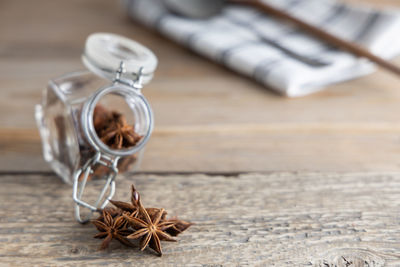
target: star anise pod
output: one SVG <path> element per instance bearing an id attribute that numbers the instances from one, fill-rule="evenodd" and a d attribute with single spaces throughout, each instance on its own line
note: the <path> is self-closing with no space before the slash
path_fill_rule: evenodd
<path id="1" fill-rule="evenodd" d="M 137 216 L 139 212 L 139 208 L 138 201 L 139 197 L 137 192 L 134 186 L 132 184 L 131 189 L 131 203 L 130 203 L 119 201 L 110 200 L 111 203 L 116 207 L 122 210 L 123 211 L 129 212 L 131 217 L 135 217 Z"/>
<path id="2" fill-rule="evenodd" d="M 171 224 L 173 225 L 164 231 L 172 236 L 177 236 L 184 231 L 189 228 L 192 224 L 192 223 L 174 218 L 176 219 L 169 219 L 168 222 L 173 223 Z"/>
<path id="3" fill-rule="evenodd" d="M 134 146 L 139 142 L 142 137 L 136 133 L 133 126 L 128 124 L 124 116 L 118 112 L 112 111 L 112 121 L 108 127 L 104 130 L 100 132 L 100 137 L 102 141 L 110 147 L 114 149 L 118 149 L 127 148 Z"/>
<path id="4" fill-rule="evenodd" d="M 124 217 L 136 231 L 126 237 L 129 239 L 137 239 L 141 238 L 140 245 L 140 249 L 143 250 L 148 246 L 157 252 L 160 257 L 162 255 L 161 240 L 166 241 L 177 242 L 168 233 L 164 232 L 168 228 L 172 227 L 173 223 L 166 221 L 161 221 L 161 220 L 165 213 L 164 209 L 154 209 L 155 212 L 153 216 L 150 216 L 148 212 L 141 203 L 139 194 L 136 191 L 136 198 L 139 210 L 138 217 L 142 217 L 143 219 L 130 216 L 123 214 Z"/>
<path id="5" fill-rule="evenodd" d="M 130 203 L 121 201 L 110 200 L 110 204 L 111 203 L 117 208 L 122 211 L 128 212 L 131 217 L 137 217 L 143 220 L 145 219 L 143 215 L 144 214 L 139 214 L 139 207 L 138 200 L 139 196 L 134 186 L 132 184 L 131 189 L 131 201 Z M 157 215 L 160 210 L 159 208 L 145 208 L 151 219 L 153 219 L 155 215 Z M 166 218 L 167 212 L 164 210 L 161 216 L 161 221 L 164 221 Z"/>
<path id="6" fill-rule="evenodd" d="M 96 219 L 104 223 L 104 215 L 102 211 L 106 211 L 107 213 L 111 215 L 112 218 L 119 217 L 117 216 L 122 216 L 123 211 L 117 208 L 109 207 L 107 207 L 102 210 L 100 216 Z"/>
<path id="7" fill-rule="evenodd" d="M 98 104 L 95 108 L 93 114 L 93 123 L 95 130 L 98 135 L 109 127 L 112 122 L 112 113 L 102 105 Z"/>
<path id="8" fill-rule="evenodd" d="M 104 249 L 108 247 L 112 239 L 116 239 L 123 244 L 129 246 L 133 246 L 131 242 L 126 238 L 128 235 L 132 234 L 133 231 L 128 228 L 127 222 L 123 216 L 116 214 L 114 218 L 106 209 L 102 211 L 102 215 L 96 220 L 93 220 L 92 222 L 100 232 L 93 237 L 98 238 L 104 239 L 99 249 Z"/>
<path id="9" fill-rule="evenodd" d="M 177 236 L 193 224 L 189 222 L 183 221 L 176 218 L 170 219 L 166 219 L 167 213 L 164 209 L 154 208 L 144 208 L 140 200 L 140 195 L 132 184 L 131 189 L 131 199 L 130 203 L 118 201 L 110 201 L 117 208 L 105 208 L 99 218 L 92 222 L 100 232 L 94 238 L 106 238 L 100 247 L 103 249 L 107 247 L 113 238 L 118 240 L 122 243 L 129 246 L 133 246 L 128 239 L 140 239 L 140 247 L 142 251 L 148 246 L 157 252 L 161 256 L 162 254 L 161 241 L 177 241 L 171 236 Z"/>
<path id="10" fill-rule="evenodd" d="M 146 210 L 152 220 L 157 216 L 161 209 L 159 208 L 146 208 Z M 163 209 L 163 210 L 160 221 L 165 221 L 166 219 L 167 212 Z M 143 220 L 145 219 L 143 214 L 138 214 L 138 217 Z"/>

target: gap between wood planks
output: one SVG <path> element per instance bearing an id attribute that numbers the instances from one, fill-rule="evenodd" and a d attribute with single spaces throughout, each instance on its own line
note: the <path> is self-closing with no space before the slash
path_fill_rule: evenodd
<path id="1" fill-rule="evenodd" d="M 203 175 L 211 177 L 215 177 L 236 178 L 243 175 L 249 175 L 253 174 L 264 175 L 283 174 L 300 175 L 305 175 L 316 174 L 325 175 L 329 174 L 342 175 L 386 175 L 388 174 L 393 175 L 400 174 L 400 171 L 387 171 L 383 172 L 375 171 L 345 171 L 335 172 L 313 171 L 249 171 L 227 172 L 214 172 L 188 171 L 141 171 L 137 172 L 127 172 L 120 175 L 133 176 L 146 176 L 150 175 L 163 176 L 182 176 Z M 19 176 L 24 175 L 35 176 L 57 176 L 57 174 L 51 171 L 0 171 L 0 176 Z"/>
<path id="2" fill-rule="evenodd" d="M 239 134 L 250 133 L 288 132 L 289 131 L 299 132 L 303 131 L 328 132 L 400 132 L 400 125 L 391 122 L 367 123 L 352 122 L 338 123 L 312 123 L 308 122 L 300 123 L 295 123 L 288 122 L 284 123 L 277 123 L 259 124 L 255 123 L 243 124 L 231 124 L 209 125 L 196 125 L 158 126 L 154 131 L 153 135 L 182 134 L 207 134 L 230 133 L 235 133 Z M 7 139 L 40 141 L 39 133 L 37 128 L 0 128 L 0 136 Z"/>
<path id="3" fill-rule="evenodd" d="M 264 175 L 275 173 L 271 171 L 265 172 L 259 172 L 261 171 L 255 172 L 250 171 L 248 172 L 206 172 L 192 171 L 194 172 L 186 171 L 170 171 L 172 172 L 166 171 L 141 171 L 137 172 L 128 172 L 124 174 L 131 176 L 146 175 L 168 176 L 177 175 L 189 175 L 187 176 L 199 174 L 210 176 L 235 177 L 242 175 L 247 174 L 266 174 Z M 0 171 L 0 176 L 14 176 L 27 175 L 48 176 L 55 176 L 55 173 L 51 171 Z"/>

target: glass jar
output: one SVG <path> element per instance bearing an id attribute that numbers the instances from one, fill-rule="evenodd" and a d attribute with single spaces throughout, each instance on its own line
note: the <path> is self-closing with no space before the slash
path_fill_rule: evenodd
<path id="1" fill-rule="evenodd" d="M 141 92 L 143 84 L 150 82 L 157 65 L 157 58 L 150 50 L 136 42 L 127 38 L 113 34 L 103 33 L 95 33 L 88 37 L 82 57 L 82 61 L 89 70 L 69 73 L 58 78 L 50 80 L 43 94 L 42 104 L 36 106 L 36 118 L 42 141 L 44 158 L 55 172 L 64 182 L 73 184 L 73 198 L 75 202 L 76 217 L 79 222 L 87 222 L 91 217 L 81 218 L 80 206 L 88 208 L 92 213 L 105 207 L 115 192 L 115 177 L 120 172 L 126 171 L 128 167 L 137 168 L 142 156 L 143 149 L 150 137 L 153 127 L 153 115 L 150 105 Z M 119 114 L 114 111 L 110 113 L 105 113 L 109 103 L 115 103 L 117 99 L 124 103 L 118 102 L 117 109 L 124 105 L 134 123 L 131 129 L 141 138 L 130 147 L 121 146 L 111 147 L 103 141 L 96 127 L 99 120 L 105 119 L 104 114 Z M 104 186 L 94 204 L 90 204 L 82 199 L 83 193 L 88 180 L 100 180 L 105 179 Z M 114 128 L 108 132 L 117 133 L 113 123 Z"/>

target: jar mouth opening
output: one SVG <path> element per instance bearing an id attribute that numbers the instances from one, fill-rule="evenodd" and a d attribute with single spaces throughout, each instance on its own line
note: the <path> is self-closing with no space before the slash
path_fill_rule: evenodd
<path id="1" fill-rule="evenodd" d="M 153 116 L 151 108 L 148 102 L 140 92 L 138 92 L 134 89 L 124 85 L 116 84 L 111 86 L 105 87 L 97 91 L 84 105 L 81 116 L 82 124 L 82 129 L 89 143 L 97 150 L 108 155 L 119 157 L 129 156 L 136 153 L 143 148 L 149 139 L 153 129 Z M 94 111 L 101 98 L 110 94 L 117 95 L 123 97 L 131 109 L 133 113 L 136 113 L 135 124 L 138 124 L 140 129 L 140 133 L 143 137 L 134 145 L 127 148 L 116 149 L 112 148 L 103 142 L 95 130 L 93 116 L 94 118 Z"/>

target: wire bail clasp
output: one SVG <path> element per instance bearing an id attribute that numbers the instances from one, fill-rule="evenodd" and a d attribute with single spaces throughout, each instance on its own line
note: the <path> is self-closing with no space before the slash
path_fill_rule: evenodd
<path id="1" fill-rule="evenodd" d="M 115 76 L 113 80 L 114 83 L 120 83 L 126 85 L 135 89 L 140 90 L 143 88 L 143 67 L 140 67 L 138 72 L 136 73 L 132 73 L 133 76 L 135 76 L 135 79 L 131 79 L 123 78 L 123 74 L 126 73 L 125 62 L 121 61 L 119 67 L 115 73 Z"/>
<path id="2" fill-rule="evenodd" d="M 153 120 L 150 106 L 147 101 L 142 95 L 140 91 L 142 87 L 143 75 L 142 68 L 136 73 L 130 73 L 124 77 L 124 73 L 126 73 L 125 64 L 122 60 L 119 67 L 115 72 L 115 76 L 112 85 L 101 88 L 93 94 L 83 106 L 81 114 L 81 120 L 82 130 L 88 142 L 97 153 L 85 163 L 82 167 L 78 169 L 74 175 L 73 186 L 73 199 L 75 203 L 75 216 L 78 222 L 85 223 L 89 221 L 93 212 L 103 210 L 115 193 L 115 179 L 119 171 L 117 167 L 120 158 L 134 154 L 141 150 L 149 138 L 153 127 Z M 127 98 L 134 96 L 138 99 L 135 105 L 145 110 L 143 114 L 147 115 L 148 123 L 147 131 L 141 143 L 131 148 L 127 149 L 116 150 L 109 147 L 100 140 L 95 130 L 93 122 L 93 117 L 94 109 L 101 97 L 112 93 L 117 94 Z M 100 165 L 107 168 L 104 171 L 106 181 L 98 197 L 96 202 L 92 205 L 82 200 L 82 198 L 89 176 L 95 174 L 95 168 Z M 90 210 L 90 215 L 82 219 L 80 207 L 84 207 Z M 134 76 L 134 80 L 128 78 Z M 104 196 L 109 191 L 108 196 Z"/>
<path id="3" fill-rule="evenodd" d="M 117 163 L 118 164 L 119 157 L 112 158 L 108 156 L 100 154 L 102 152 L 97 152 L 94 157 L 88 160 L 75 174 L 73 184 L 73 199 L 75 203 L 75 217 L 78 222 L 82 223 L 86 223 L 91 219 L 91 215 L 95 212 L 104 209 L 108 203 L 115 193 L 115 178 L 118 173 Z M 106 167 L 107 169 L 106 181 L 94 205 L 92 205 L 82 200 L 82 197 L 85 190 L 86 184 L 90 175 L 94 173 L 95 165 L 101 165 Z M 85 218 L 81 218 L 81 212 L 80 208 L 81 206 L 86 208 L 90 210 L 90 215 Z M 104 198 L 105 195 L 109 188 L 108 196 Z"/>

